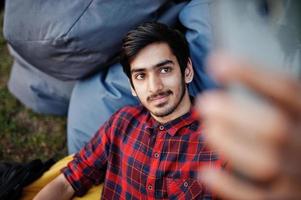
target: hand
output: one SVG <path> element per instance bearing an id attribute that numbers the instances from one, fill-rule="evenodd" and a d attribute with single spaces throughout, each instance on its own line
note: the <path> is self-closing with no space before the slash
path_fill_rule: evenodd
<path id="1" fill-rule="evenodd" d="M 209 69 L 214 78 L 226 88 L 233 83 L 240 83 L 253 91 L 265 99 L 265 102 L 257 103 L 259 101 L 247 100 L 233 96 L 226 90 L 219 90 L 206 92 L 198 98 L 196 106 L 200 113 L 204 127 L 204 133 L 208 143 L 212 148 L 217 150 L 224 159 L 228 162 L 230 170 L 225 170 L 221 171 L 214 169 L 209 169 L 203 170 L 200 174 L 200 180 L 204 182 L 213 192 L 222 197 L 228 199 L 301 199 L 301 84 L 293 78 L 287 75 L 265 70 L 261 70 L 247 63 L 224 56 L 220 55 L 215 55 L 210 60 L 209 65 Z"/>

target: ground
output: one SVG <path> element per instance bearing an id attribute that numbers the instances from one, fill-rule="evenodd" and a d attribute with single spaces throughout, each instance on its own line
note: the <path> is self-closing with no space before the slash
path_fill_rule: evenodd
<path id="1" fill-rule="evenodd" d="M 8 161 L 25 162 L 34 159 L 38 159 L 46 160 L 50 158 L 60 159 L 67 154 L 66 145 L 66 117 L 48 116 L 43 115 L 32 112 L 30 109 L 26 108 L 13 96 L 8 92 L 7 83 L 11 66 L 13 61 L 9 54 L 6 46 L 6 42 L 3 37 L 3 33 L 2 29 L 3 25 L 3 13 L 0 13 L 0 161 Z"/>

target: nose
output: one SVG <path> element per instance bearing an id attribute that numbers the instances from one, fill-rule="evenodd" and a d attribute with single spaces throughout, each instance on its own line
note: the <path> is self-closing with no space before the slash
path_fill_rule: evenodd
<path id="1" fill-rule="evenodd" d="M 154 93 L 155 93 L 163 89 L 163 83 L 160 77 L 161 76 L 155 75 L 157 74 L 152 74 L 149 78 L 148 82 L 148 86 L 149 92 Z"/>

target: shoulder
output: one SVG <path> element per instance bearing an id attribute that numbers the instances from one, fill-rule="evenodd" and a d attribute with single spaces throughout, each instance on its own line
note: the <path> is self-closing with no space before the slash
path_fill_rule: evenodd
<path id="1" fill-rule="evenodd" d="M 148 115 L 148 111 L 141 105 L 129 105 L 131 106 L 126 106 L 116 111 L 111 118 L 112 122 L 119 122 L 128 123 L 132 121 L 133 120 L 137 120 L 142 118 Z"/>
<path id="2" fill-rule="evenodd" d="M 106 132 L 111 134 L 112 137 L 117 138 L 122 137 L 131 133 L 139 126 L 146 121 L 146 120 L 149 115 L 147 110 L 142 106 L 125 106 L 114 113 L 110 120 L 106 123 L 105 128 Z M 113 138 L 110 139 L 114 140 Z"/>

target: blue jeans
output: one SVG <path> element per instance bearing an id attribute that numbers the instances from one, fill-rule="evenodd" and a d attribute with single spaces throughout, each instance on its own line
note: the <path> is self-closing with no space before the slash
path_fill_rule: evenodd
<path id="1" fill-rule="evenodd" d="M 130 91 L 130 84 L 127 77 L 123 72 L 120 64 L 115 64 L 107 70 L 88 79 L 78 82 L 75 86 L 72 93 L 70 103 L 69 105 L 67 135 L 68 150 L 70 154 L 78 151 L 96 132 L 101 125 L 117 110 L 125 105 L 133 104 L 137 104 L 138 102 L 132 95 Z"/>
<path id="2" fill-rule="evenodd" d="M 80 81 L 76 84 L 71 97 L 68 116 L 68 149 L 69 153 L 75 153 L 91 138 L 103 123 L 117 110 L 125 105 L 138 103 L 137 99 L 131 95 L 130 84 L 127 77 L 123 72 L 120 64 L 115 64 L 104 71 L 88 79 Z M 179 19 L 181 23 L 186 29 L 186 37 L 189 43 L 192 62 L 194 67 L 195 75 L 194 79 L 189 86 L 189 91 L 192 96 L 194 96 L 205 89 L 215 87 L 215 83 L 206 75 L 204 67 L 206 57 L 211 47 L 212 42 L 211 27 L 209 20 L 209 1 L 192 0 L 179 12 Z"/>

